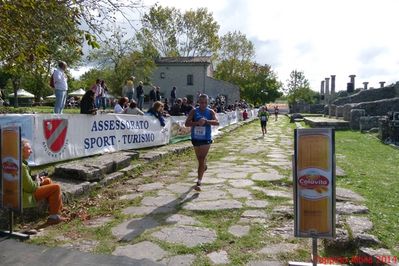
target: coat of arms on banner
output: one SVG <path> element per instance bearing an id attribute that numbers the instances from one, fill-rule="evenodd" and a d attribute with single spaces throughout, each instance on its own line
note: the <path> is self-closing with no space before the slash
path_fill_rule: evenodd
<path id="1" fill-rule="evenodd" d="M 56 153 L 60 151 L 63 147 L 65 143 L 68 125 L 68 120 L 66 119 L 50 119 L 48 120 L 43 120 L 44 136 L 46 140 L 47 147 L 53 152 Z"/>

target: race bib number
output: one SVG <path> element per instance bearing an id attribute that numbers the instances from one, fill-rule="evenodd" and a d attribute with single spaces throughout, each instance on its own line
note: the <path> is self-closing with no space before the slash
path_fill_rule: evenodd
<path id="1" fill-rule="evenodd" d="M 194 136 L 198 138 L 204 138 L 206 134 L 206 127 L 202 126 L 195 126 L 194 129 Z"/>
<path id="2" fill-rule="evenodd" d="M 265 121 L 263 122 L 267 121 L 267 117 L 265 116 L 261 116 L 261 121 Z"/>

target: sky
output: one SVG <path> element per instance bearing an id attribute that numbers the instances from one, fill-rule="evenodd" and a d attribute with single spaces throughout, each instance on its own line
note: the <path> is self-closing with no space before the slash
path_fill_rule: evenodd
<path id="1" fill-rule="evenodd" d="M 369 87 L 379 88 L 379 81 L 384 81 L 389 84 L 399 81 L 399 50 L 398 19 L 399 1 L 394 0 L 223 0 L 144 0 L 144 5 L 148 7 L 156 3 L 163 6 L 175 7 L 182 10 L 194 9 L 206 6 L 220 26 L 219 35 L 235 30 L 243 32 L 254 44 L 256 53 L 255 59 L 258 63 L 271 65 L 281 81 L 285 84 L 290 73 L 294 69 L 303 71 L 313 90 L 320 91 L 320 82 L 331 75 L 336 75 L 336 90 L 346 90 L 346 84 L 351 80 L 348 76 L 352 74 L 356 75 L 356 88 L 363 87 L 363 82 L 369 82 Z"/>

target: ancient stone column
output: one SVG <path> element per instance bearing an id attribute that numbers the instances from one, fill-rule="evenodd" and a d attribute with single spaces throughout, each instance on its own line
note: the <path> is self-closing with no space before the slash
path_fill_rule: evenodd
<path id="1" fill-rule="evenodd" d="M 378 82 L 380 83 L 380 88 L 383 88 L 385 83 L 385 81 Z"/>
<path id="2" fill-rule="evenodd" d="M 325 99 L 324 83 L 326 81 L 322 80 L 321 83 L 320 91 L 321 103 L 324 103 Z"/>
<path id="3" fill-rule="evenodd" d="M 353 90 L 356 90 L 355 81 L 355 79 L 356 75 L 349 75 L 349 76 L 351 80 L 350 82 L 353 84 Z"/>
<path id="4" fill-rule="evenodd" d="M 334 99 L 335 97 L 335 79 L 336 75 L 331 75 L 331 88 L 330 93 L 331 91 L 330 95 L 331 93 L 331 99 Z"/>
<path id="5" fill-rule="evenodd" d="M 330 98 L 329 86 L 329 82 L 330 78 L 325 78 L 325 102 L 328 103 Z"/>
<path id="6" fill-rule="evenodd" d="M 364 88 L 365 91 L 366 89 L 367 91 L 368 87 L 369 82 L 363 82 Z"/>

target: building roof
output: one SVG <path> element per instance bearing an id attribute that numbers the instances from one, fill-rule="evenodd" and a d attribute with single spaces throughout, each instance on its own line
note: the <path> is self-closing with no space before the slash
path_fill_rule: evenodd
<path id="1" fill-rule="evenodd" d="M 200 56 L 198 57 L 161 57 L 156 60 L 156 64 L 211 64 L 211 57 L 209 56 Z"/>

